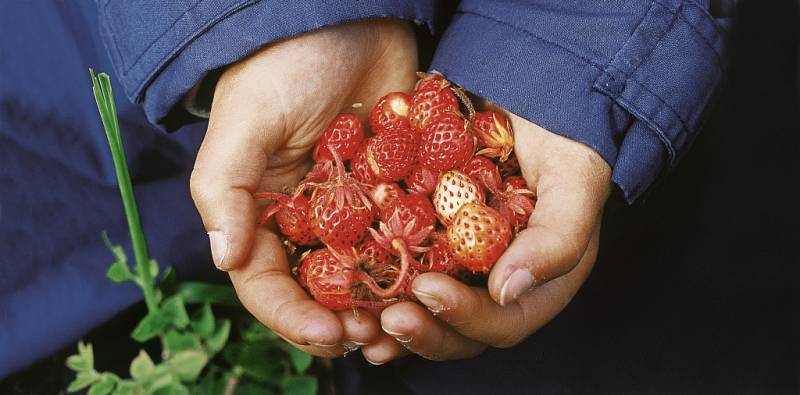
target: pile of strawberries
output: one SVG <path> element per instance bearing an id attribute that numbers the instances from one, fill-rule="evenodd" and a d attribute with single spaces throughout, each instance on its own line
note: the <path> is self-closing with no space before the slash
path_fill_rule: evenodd
<path id="1" fill-rule="evenodd" d="M 412 93 L 392 92 L 381 98 L 369 113 L 369 123 L 373 136 L 366 136 L 362 122 L 353 114 L 339 114 L 323 133 L 312 154 L 315 165 L 292 194 L 258 192 L 254 198 L 268 202 L 258 221 L 263 224 L 274 217 L 291 253 L 300 257 L 294 271 L 299 281 L 320 304 L 334 310 L 362 307 L 377 311 L 394 302 L 414 299 L 410 284 L 420 272 L 441 272 L 463 279 L 466 274 L 487 274 L 516 234 L 526 225 L 536 202 L 535 194 L 527 188 L 513 154 L 513 135 L 508 119 L 495 112 L 475 112 L 465 93 L 438 74 L 420 74 L 421 79 Z"/>

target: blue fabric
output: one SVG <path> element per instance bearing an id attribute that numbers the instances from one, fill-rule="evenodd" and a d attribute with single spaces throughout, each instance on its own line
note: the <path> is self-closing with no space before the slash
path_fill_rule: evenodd
<path id="1" fill-rule="evenodd" d="M 167 2 L 153 2 L 144 5 L 126 0 L 105 0 L 97 4 L 104 41 L 129 99 L 142 103 L 148 120 L 167 129 L 175 128 L 165 118 L 177 102 L 210 71 L 234 62 L 268 43 L 325 26 L 349 21 L 375 17 L 391 17 L 426 23 L 431 28 L 435 2 L 402 0 L 358 1 L 293 1 L 247 0 L 231 1 L 199 0 Z"/>
<path id="2" fill-rule="evenodd" d="M 0 21 L 0 252 L 0 378 L 67 344 L 140 298 L 134 287 L 110 284 L 103 275 L 111 258 L 98 236 L 106 229 L 112 240 L 126 244 L 127 232 L 107 145 L 89 89 L 87 67 L 112 72 L 129 161 L 153 257 L 176 266 L 184 276 L 211 271 L 207 241 L 189 195 L 187 179 L 205 125 L 197 124 L 169 136 L 158 131 L 181 126 L 169 119 L 189 119 L 176 103 L 209 72 L 242 58 L 264 44 L 323 26 L 367 17 L 395 17 L 431 25 L 437 11 L 436 2 L 404 0 L 348 1 L 210 1 L 139 2 L 104 0 L 95 5 L 85 2 L 21 2 L 4 8 Z M 721 74 L 722 31 L 706 11 L 707 4 L 690 1 L 489 1 L 463 0 L 437 51 L 433 66 L 461 85 L 553 131 L 591 146 L 614 167 L 614 180 L 631 200 L 638 198 L 664 170 L 671 169 L 686 150 Z"/>
<path id="3" fill-rule="evenodd" d="M 183 127 L 178 134 L 163 134 L 153 123 L 164 118 L 168 111 L 208 71 L 234 61 L 267 42 L 326 25 L 371 16 L 396 16 L 429 23 L 433 6 L 409 1 L 331 2 L 296 1 L 228 2 L 208 1 L 132 2 L 117 0 L 99 2 L 17 2 L 0 13 L 0 190 L 0 378 L 70 343 L 141 298 L 134 286 L 111 284 L 103 274 L 113 258 L 100 239 L 103 230 L 130 252 L 126 224 L 109 151 L 92 96 L 87 68 L 111 72 L 128 159 L 151 254 L 163 265 L 174 264 L 183 279 L 215 274 L 211 261 L 206 236 L 189 194 L 188 179 L 205 124 Z M 126 95 L 142 103 L 138 106 L 125 99 Z"/>
<path id="4" fill-rule="evenodd" d="M 614 168 L 613 179 L 630 203 L 643 195 L 660 175 L 672 169 L 686 151 L 723 72 L 722 58 L 724 33 L 720 23 L 708 13 L 708 1 L 676 0 L 636 1 L 614 0 L 599 2 L 560 0 L 496 1 L 464 0 L 442 39 L 432 66 L 456 83 L 551 131 L 581 142 L 593 148 Z"/>

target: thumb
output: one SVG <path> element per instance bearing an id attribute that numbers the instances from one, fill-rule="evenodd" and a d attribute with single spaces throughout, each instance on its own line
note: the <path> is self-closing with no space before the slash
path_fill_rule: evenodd
<path id="1" fill-rule="evenodd" d="M 282 126 L 276 122 L 269 121 L 263 113 L 243 111 L 224 111 L 227 106 L 221 105 L 212 109 L 208 129 L 197 156 L 190 183 L 191 194 L 208 234 L 214 263 L 221 270 L 228 271 L 238 268 L 249 254 L 253 242 L 256 224 L 257 207 L 252 195 L 260 188 L 269 157 L 280 144 Z M 260 114 L 255 120 L 247 114 Z"/>

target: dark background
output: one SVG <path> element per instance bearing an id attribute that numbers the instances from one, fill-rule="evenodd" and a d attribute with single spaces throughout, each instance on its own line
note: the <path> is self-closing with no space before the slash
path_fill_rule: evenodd
<path id="1" fill-rule="evenodd" d="M 800 206 L 800 111 L 798 69 L 800 14 L 797 1 L 755 0 L 739 2 L 729 55 L 728 79 L 705 127 L 680 165 L 643 203 L 628 207 L 616 195 L 609 204 L 602 233 L 600 254 L 592 276 L 562 314 L 523 344 L 511 350 L 490 350 L 474 360 L 434 363 L 411 357 L 380 368 L 371 367 L 357 352 L 336 364 L 342 393 L 606 393 L 800 393 L 800 297 L 799 292 Z M 52 394 L 65 387 L 72 377 L 62 364 L 71 349 L 66 349 L 0 383 L 1 394 Z M 123 372 L 135 349 L 125 352 L 120 343 L 142 312 L 134 308 L 87 336 L 97 349 L 118 349 L 119 360 L 97 361 L 104 366 L 118 366 Z"/>

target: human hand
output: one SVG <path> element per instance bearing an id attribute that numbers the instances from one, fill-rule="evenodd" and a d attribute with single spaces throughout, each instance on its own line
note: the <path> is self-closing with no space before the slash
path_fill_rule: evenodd
<path id="1" fill-rule="evenodd" d="M 488 346 L 506 348 L 518 344 L 555 317 L 569 302 L 588 276 L 596 259 L 602 210 L 610 191 L 611 170 L 608 164 L 589 147 L 553 133 L 510 113 L 510 118 L 515 135 L 515 151 L 528 187 L 536 192 L 538 199 L 527 228 L 517 236 L 489 274 L 488 288 L 470 287 L 447 275 L 432 273 L 420 275 L 412 285 L 415 295 L 424 305 L 409 302 L 394 304 L 383 311 L 380 321 L 382 328 L 410 351 L 431 360 L 445 360 L 472 357 L 482 352 Z M 383 339 L 362 348 L 362 352 L 372 363 L 384 363 L 403 354 L 405 350 L 390 345 Z"/>
<path id="2" fill-rule="evenodd" d="M 322 131 L 338 113 L 351 112 L 366 120 L 365 113 L 385 92 L 410 90 L 416 81 L 417 53 L 412 29 L 405 21 L 373 20 L 328 27 L 270 45 L 228 68 L 221 77 L 216 87 L 207 132 L 197 157 L 191 180 L 192 195 L 209 235 L 214 262 L 222 270 L 228 271 L 241 302 L 254 316 L 276 333 L 305 351 L 318 356 L 333 357 L 372 340 L 380 332 L 376 320 L 363 310 L 357 318 L 352 311 L 333 313 L 311 300 L 290 274 L 287 257 L 278 236 L 271 229 L 256 228 L 257 208 L 252 195 L 255 191 L 281 191 L 293 188 L 311 167 L 310 152 Z M 362 108 L 351 108 L 352 103 L 363 103 Z"/>

